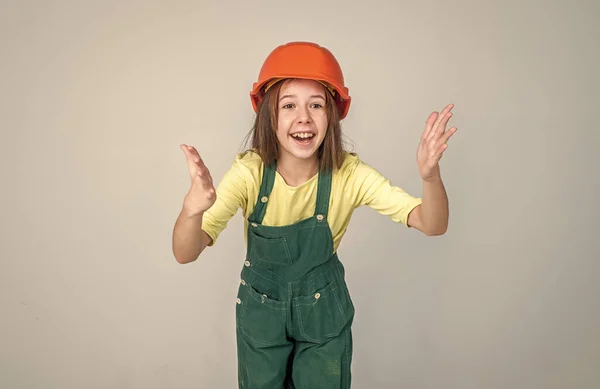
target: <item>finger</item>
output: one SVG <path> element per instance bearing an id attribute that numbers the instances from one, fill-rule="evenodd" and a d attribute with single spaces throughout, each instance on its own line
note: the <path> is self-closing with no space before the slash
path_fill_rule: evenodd
<path id="1" fill-rule="evenodd" d="M 454 105 L 455 104 L 448 104 L 442 111 L 435 122 L 432 130 L 429 134 L 429 138 L 433 137 L 435 134 L 439 134 L 440 125 L 443 124 L 443 121 L 447 122 L 452 115 L 451 110 L 453 109 Z"/>
<path id="2" fill-rule="evenodd" d="M 453 115 L 450 111 L 446 115 L 440 122 L 437 129 L 435 130 L 434 137 L 438 138 L 447 132 L 446 129 L 447 125 L 449 121 Z"/>
<path id="3" fill-rule="evenodd" d="M 193 161 L 194 157 L 191 154 L 187 148 L 187 146 L 182 146 L 182 149 L 184 153 L 188 167 L 189 173 L 193 180 L 194 176 L 197 172 L 198 168 L 197 164 Z"/>
<path id="4" fill-rule="evenodd" d="M 451 112 L 446 112 L 444 115 L 439 118 L 434 127 L 430 133 L 428 137 L 428 139 L 438 138 L 441 134 L 445 133 L 446 126 L 448 122 L 453 115 Z"/>
<path id="5" fill-rule="evenodd" d="M 216 198 L 216 192 L 214 188 L 215 187 L 212 187 L 208 189 L 206 193 L 207 193 L 207 198 L 211 199 L 212 200 Z"/>
<path id="6" fill-rule="evenodd" d="M 196 158 L 200 158 L 200 157 L 199 153 L 195 147 L 191 146 L 187 146 L 187 148 L 190 154 L 191 155 Z"/>
<path id="7" fill-rule="evenodd" d="M 181 147 L 186 157 L 193 157 L 194 151 L 195 150 L 193 146 L 182 144 Z"/>
<path id="8" fill-rule="evenodd" d="M 190 175 L 196 173 L 200 169 L 207 169 L 204 163 L 197 150 L 193 146 L 181 145 L 184 150 L 190 171 Z"/>
<path id="9" fill-rule="evenodd" d="M 195 160 L 196 158 L 193 152 L 193 146 L 181 145 L 181 147 L 183 151 L 189 166 L 191 168 L 196 164 Z"/>
<path id="10" fill-rule="evenodd" d="M 214 187 L 211 182 L 205 181 L 202 185 L 203 190 L 207 195 L 211 195 L 215 193 L 216 192 Z"/>
<path id="11" fill-rule="evenodd" d="M 432 112 L 426 121 L 426 126 L 421 138 L 422 140 L 427 139 L 427 138 L 432 130 L 435 122 L 438 116 L 438 112 Z"/>
<path id="12" fill-rule="evenodd" d="M 439 146 L 433 156 L 433 160 L 437 163 L 442 158 L 443 154 L 446 150 L 448 148 L 448 144 L 444 143 Z"/>
<path id="13" fill-rule="evenodd" d="M 198 169 L 197 175 L 206 185 L 213 186 L 213 180 L 211 175 L 208 169 L 204 167 L 205 168 L 202 168 Z"/>
<path id="14" fill-rule="evenodd" d="M 441 143 L 445 144 L 449 139 L 457 130 L 457 128 L 456 127 L 452 127 L 440 138 L 440 143 Z"/>
<path id="15" fill-rule="evenodd" d="M 189 149 L 188 151 L 188 146 L 184 144 L 180 145 L 180 147 L 182 150 L 187 160 L 190 156 Z"/>
<path id="16" fill-rule="evenodd" d="M 202 189 L 202 191 L 208 191 L 212 186 L 212 185 L 208 179 L 206 178 L 204 174 L 197 173 L 194 178 L 194 184 Z"/>
<path id="17" fill-rule="evenodd" d="M 201 159 L 199 154 L 197 150 L 192 146 L 186 145 L 181 145 L 181 147 L 185 154 L 187 159 L 188 158 L 192 160 L 192 161 L 196 162 Z"/>
<path id="18" fill-rule="evenodd" d="M 440 115 L 440 119 L 438 120 L 438 124 L 441 120 L 441 118 L 448 113 L 450 113 L 454 106 L 454 104 L 448 104 L 442 111 Z"/>
<path id="19" fill-rule="evenodd" d="M 198 168 L 196 175 L 201 179 L 203 186 L 204 189 L 208 189 L 214 187 L 213 180 L 209 170 L 206 166 L 202 166 L 204 167 Z"/>
<path id="20" fill-rule="evenodd" d="M 198 167 L 196 174 L 203 180 L 208 180 L 207 169 L 207 168 L 203 166 L 204 167 Z"/>
<path id="21" fill-rule="evenodd" d="M 192 157 L 193 162 L 200 166 L 205 166 L 203 161 L 200 155 L 197 150 L 193 147 L 192 146 L 188 146 L 188 151 Z"/>
<path id="22" fill-rule="evenodd" d="M 431 146 L 431 148 L 435 150 L 435 154 L 436 153 L 440 150 L 440 147 L 447 147 L 447 143 L 449 139 L 456 131 L 456 127 L 453 127 L 447 131 L 435 142 L 430 142 Z"/>

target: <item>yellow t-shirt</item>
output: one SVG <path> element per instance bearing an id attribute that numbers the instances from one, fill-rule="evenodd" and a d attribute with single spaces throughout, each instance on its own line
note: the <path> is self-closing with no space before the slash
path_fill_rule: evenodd
<path id="1" fill-rule="evenodd" d="M 395 186 L 379 172 L 362 161 L 353 153 L 346 153 L 345 161 L 340 169 L 333 172 L 328 219 L 334 240 L 334 249 L 337 250 L 355 209 L 363 205 L 369 206 L 381 214 L 388 216 L 394 221 L 406 225 L 409 213 L 422 202 L 420 198 L 412 196 L 399 187 Z M 246 233 L 248 226 L 247 218 L 251 215 L 259 196 L 263 170 L 263 162 L 259 155 L 252 151 L 237 154 L 231 167 L 226 173 L 216 188 L 217 198 L 214 204 L 203 216 L 203 229 L 212 239 L 212 246 L 231 218 L 242 208 Z M 314 215 L 316 202 L 318 175 L 314 176 L 302 185 L 294 187 L 287 184 L 279 173 L 275 173 L 275 180 L 262 224 L 269 226 L 282 226 L 292 224 Z"/>

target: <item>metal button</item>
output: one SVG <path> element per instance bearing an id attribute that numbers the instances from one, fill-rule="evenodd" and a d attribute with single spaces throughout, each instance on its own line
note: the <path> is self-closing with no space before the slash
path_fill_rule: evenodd
<path id="1" fill-rule="evenodd" d="M 242 278 L 241 283 L 242 285 L 246 285 L 245 279 L 244 281 Z"/>
<path id="2" fill-rule="evenodd" d="M 246 260 L 244 263 L 246 267 L 249 267 L 250 266 L 250 262 Z"/>
<path id="3" fill-rule="evenodd" d="M 321 295 L 319 294 L 321 293 L 316 293 L 315 295 L 315 299 L 319 299 Z"/>
<path id="4" fill-rule="evenodd" d="M 320 214 L 316 216 L 316 217 L 318 221 L 322 221 L 324 217 L 324 216 Z"/>
<path id="5" fill-rule="evenodd" d="M 254 227 L 257 227 L 258 226 L 257 223 L 252 223 L 250 224 Z"/>
<path id="6" fill-rule="evenodd" d="M 238 297 L 237 300 L 237 304 L 241 304 L 241 301 Z"/>
<path id="7" fill-rule="evenodd" d="M 268 201 L 268 197 L 267 196 L 263 196 L 261 199 L 261 200 L 262 203 L 266 203 Z"/>

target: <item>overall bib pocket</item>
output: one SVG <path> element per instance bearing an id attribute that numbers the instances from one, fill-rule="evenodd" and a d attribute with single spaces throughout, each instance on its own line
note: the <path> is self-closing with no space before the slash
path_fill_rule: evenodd
<path id="1" fill-rule="evenodd" d="M 251 233 L 253 238 L 251 254 L 252 258 L 264 263 L 271 264 L 275 264 L 288 265 L 292 263 L 292 259 L 286 237 L 279 237 L 269 238 L 261 236 L 252 231 Z"/>
<path id="2" fill-rule="evenodd" d="M 250 340 L 260 345 L 269 346 L 280 344 L 286 339 L 286 303 L 272 299 L 256 290 L 248 283 L 239 287 L 236 311 L 237 325 L 243 334 L 247 336 Z"/>
<path id="3" fill-rule="evenodd" d="M 301 296 L 294 298 L 293 302 L 296 313 L 299 330 L 302 336 L 309 341 L 317 343 L 323 343 L 328 339 L 338 336 L 346 326 L 354 318 L 354 308 L 348 293 L 345 293 L 345 284 L 333 280 L 323 288 L 316 290 L 314 294 L 306 296 Z"/>

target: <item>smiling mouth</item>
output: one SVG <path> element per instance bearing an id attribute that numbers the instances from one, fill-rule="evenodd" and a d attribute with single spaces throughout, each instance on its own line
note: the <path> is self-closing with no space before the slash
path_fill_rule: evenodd
<path id="1" fill-rule="evenodd" d="M 306 139 L 310 139 L 314 137 L 314 134 L 312 133 L 296 133 L 291 135 L 294 139 L 298 139 L 302 140 Z"/>
<path id="2" fill-rule="evenodd" d="M 313 139 L 316 139 L 316 134 L 315 134 L 308 132 L 299 132 L 290 135 L 295 142 L 300 145 L 305 146 L 311 144 Z"/>

